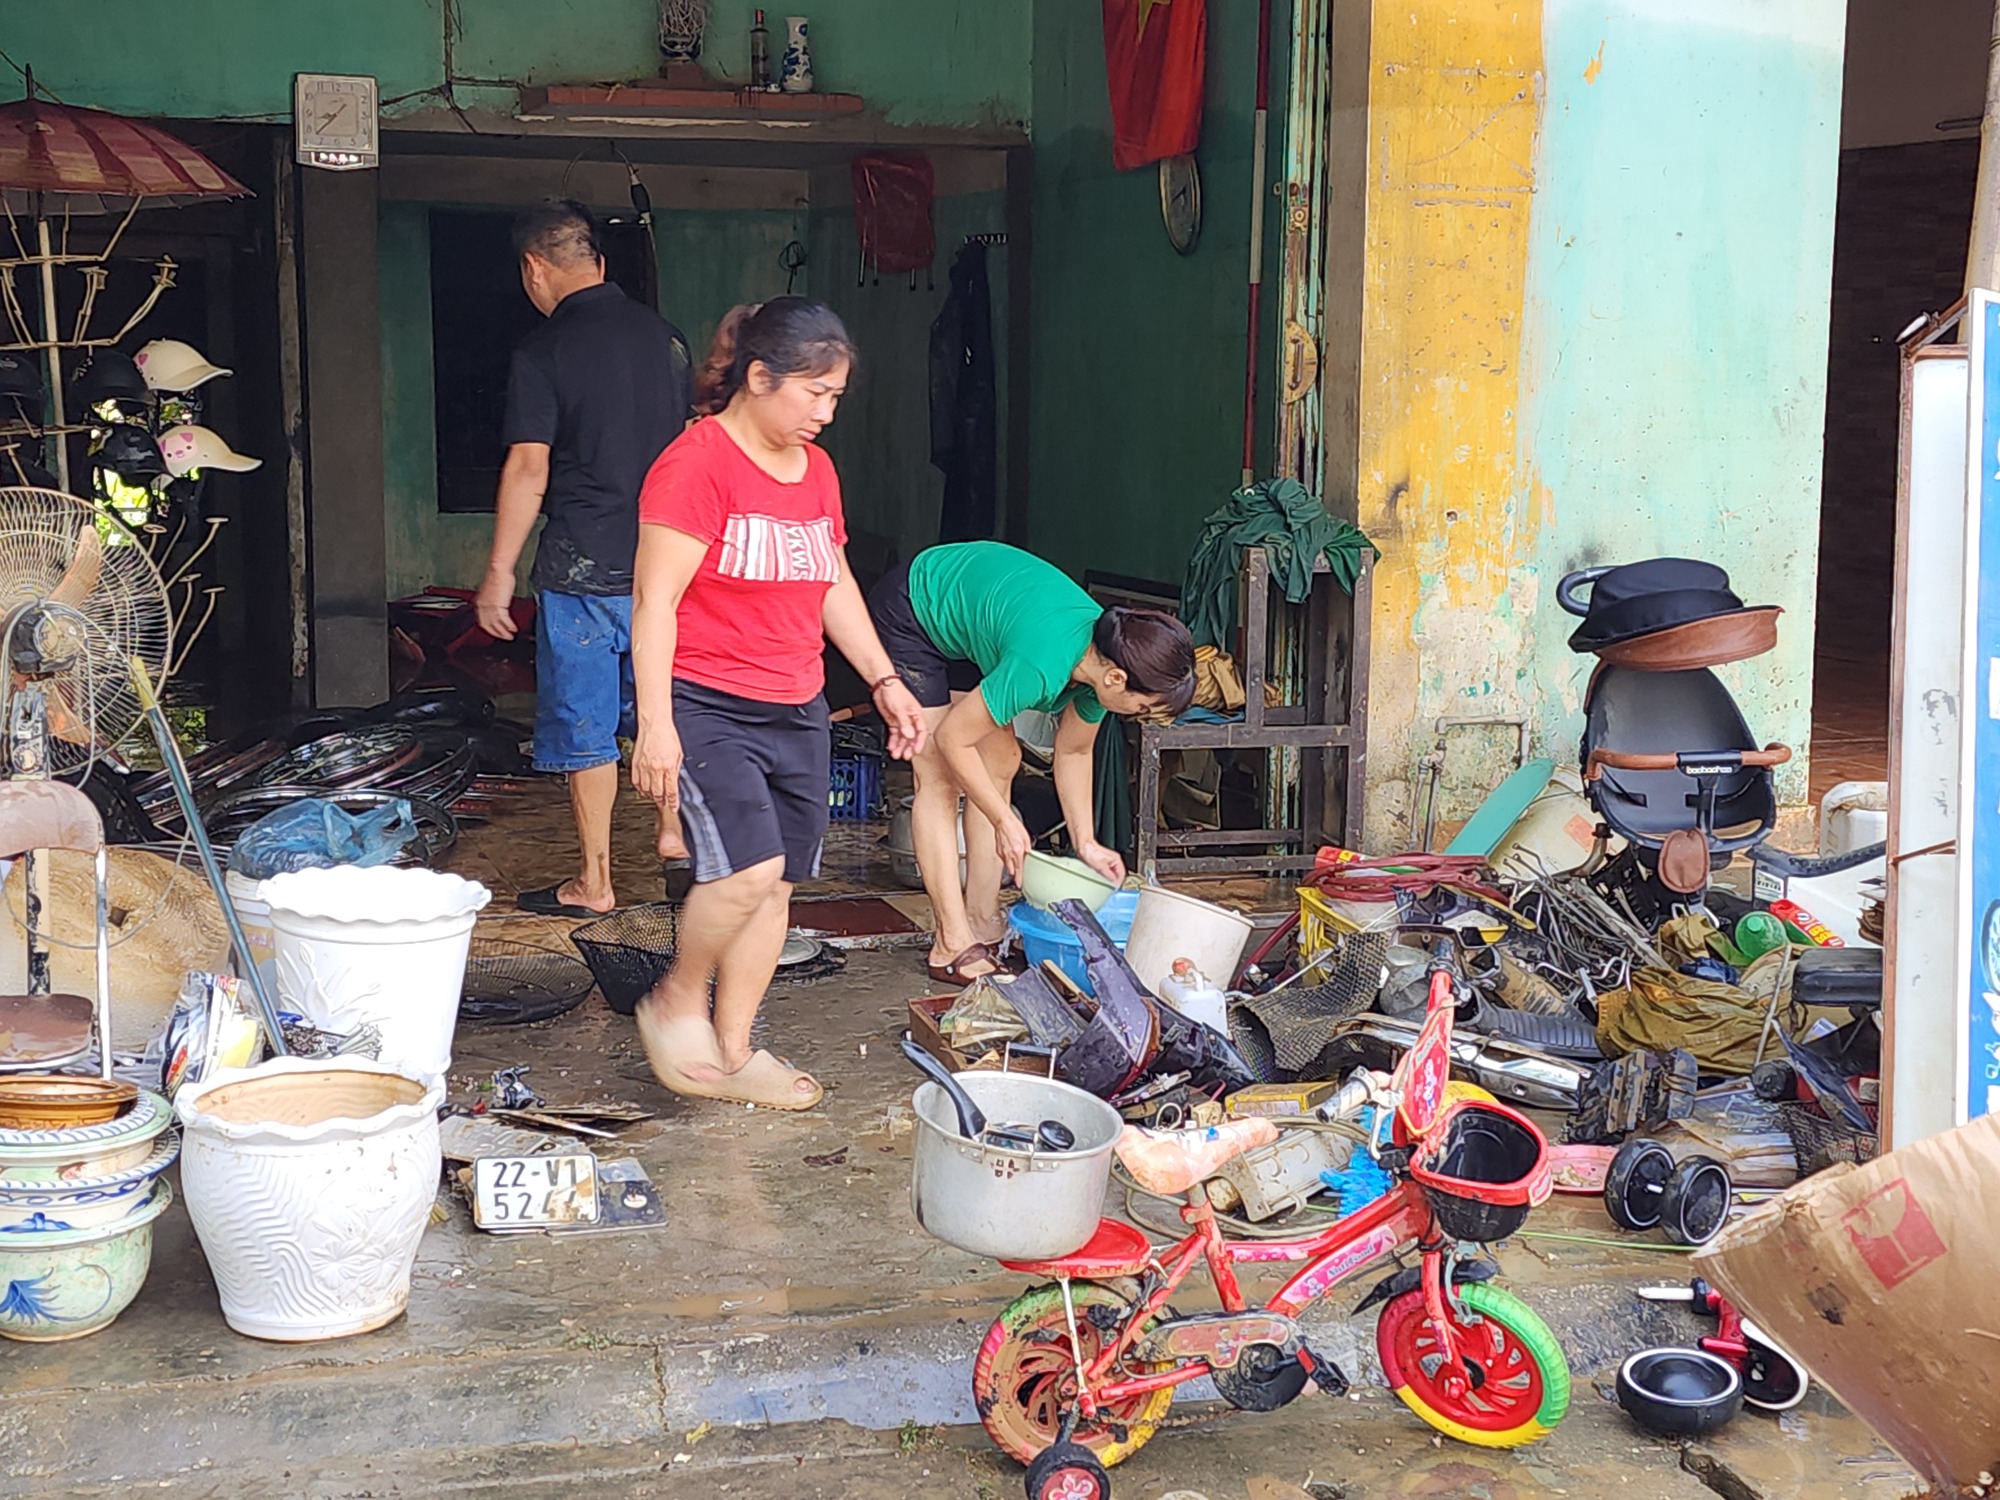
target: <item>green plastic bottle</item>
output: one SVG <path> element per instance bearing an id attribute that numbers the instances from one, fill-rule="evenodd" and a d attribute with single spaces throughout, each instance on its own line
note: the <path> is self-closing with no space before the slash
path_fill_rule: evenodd
<path id="1" fill-rule="evenodd" d="M 1735 944 L 1746 960 L 1752 962 L 1788 942 L 1785 926 L 1782 920 L 1767 912 L 1750 912 L 1738 921 L 1734 936 Z"/>

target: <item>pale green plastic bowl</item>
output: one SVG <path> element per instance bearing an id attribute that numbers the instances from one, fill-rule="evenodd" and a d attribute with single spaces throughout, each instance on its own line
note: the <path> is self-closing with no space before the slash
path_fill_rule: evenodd
<path id="1" fill-rule="evenodd" d="M 1059 900 L 1081 899 L 1094 914 L 1117 889 L 1113 884 L 1078 860 L 1030 850 L 1025 858 L 1021 879 L 1022 895 L 1034 906 L 1046 909 Z"/>

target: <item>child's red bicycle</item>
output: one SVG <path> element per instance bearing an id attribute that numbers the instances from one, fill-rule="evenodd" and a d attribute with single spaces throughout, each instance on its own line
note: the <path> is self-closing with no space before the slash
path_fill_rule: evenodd
<path id="1" fill-rule="evenodd" d="M 1453 941 L 1438 938 L 1426 1025 L 1393 1077 L 1358 1074 L 1317 1113 L 1328 1124 L 1375 1104 L 1389 1139 L 1367 1145 L 1395 1181 L 1390 1192 L 1318 1233 L 1293 1239 L 1227 1240 L 1201 1183 L 1217 1163 L 1190 1153 L 1203 1131 L 1180 1132 L 1184 1169 L 1173 1182 L 1160 1177 L 1162 1132 L 1150 1139 L 1145 1186 L 1185 1198 L 1186 1239 L 1160 1249 L 1131 1226 L 1106 1218 L 1084 1248 L 1060 1259 L 1001 1264 L 1052 1281 L 1023 1293 L 999 1316 L 979 1352 L 973 1377 L 978 1412 L 993 1441 L 1027 1466 L 1029 1500 L 1109 1500 L 1108 1468 L 1136 1452 L 1162 1424 L 1176 1387 L 1207 1375 L 1229 1403 L 1253 1411 L 1275 1410 L 1300 1394 L 1309 1380 L 1336 1396 L 1349 1384 L 1338 1369 L 1310 1349 L 1296 1321 L 1308 1307 L 1371 1265 L 1412 1249 L 1421 1259 L 1378 1280 L 1355 1311 L 1378 1305 L 1377 1346 L 1389 1383 L 1406 1404 L 1439 1432 L 1478 1446 L 1509 1447 L 1534 1441 L 1552 1429 L 1568 1409 L 1571 1375 L 1548 1327 L 1518 1297 L 1486 1281 L 1495 1268 L 1479 1247 L 1510 1235 L 1553 1188 L 1547 1141 L 1531 1121 L 1500 1103 L 1447 1099 L 1454 993 Z M 1238 1287 L 1237 1265 L 1304 1262 L 1268 1301 L 1253 1307 Z M 1199 1264 L 1206 1266 L 1223 1308 L 1182 1316 L 1168 1302 Z"/>

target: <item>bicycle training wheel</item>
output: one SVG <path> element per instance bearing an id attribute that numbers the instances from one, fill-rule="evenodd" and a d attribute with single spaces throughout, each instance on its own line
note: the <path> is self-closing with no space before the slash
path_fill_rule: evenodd
<path id="1" fill-rule="evenodd" d="M 1676 1164 L 1666 1147 L 1650 1140 L 1631 1139 L 1619 1148 L 1607 1173 L 1603 1198 L 1608 1214 L 1620 1228 L 1642 1233 L 1658 1226 L 1662 1217 L 1662 1197 Z"/>
<path id="2" fill-rule="evenodd" d="M 983 1424 L 994 1443 L 1021 1463 L 1030 1463 L 1058 1440 L 1064 1415 L 1073 1408 L 1076 1399 L 1078 1353 L 1072 1346 L 1061 1286 L 1048 1284 L 1026 1291 L 1003 1311 L 990 1330 L 977 1356 L 973 1376 L 975 1400 Z M 1133 1454 L 1151 1438 L 1172 1404 L 1173 1388 L 1163 1388 L 1103 1408 L 1095 1420 L 1078 1422 L 1070 1437 L 1108 1468 Z M 1128 1303 L 1106 1287 L 1085 1280 L 1070 1283 L 1082 1361 L 1093 1359 L 1131 1311 Z M 1124 1368 L 1127 1374 L 1149 1373 L 1167 1366 L 1130 1361 Z M 1122 1441 L 1113 1430 L 1114 1424 L 1126 1432 Z"/>
<path id="3" fill-rule="evenodd" d="M 1376 1330 L 1378 1351 L 1390 1386 L 1407 1406 L 1440 1433 L 1475 1446 L 1505 1449 L 1533 1442 L 1552 1430 L 1568 1410 L 1571 1384 L 1569 1369 L 1556 1339 L 1540 1318 L 1512 1293 L 1489 1284 L 1467 1283 L 1454 1288 L 1458 1306 L 1451 1309 L 1454 1334 L 1470 1388 L 1461 1395 L 1448 1394 L 1442 1382 L 1445 1354 L 1427 1316 L 1421 1288 L 1395 1297 L 1384 1306 Z"/>

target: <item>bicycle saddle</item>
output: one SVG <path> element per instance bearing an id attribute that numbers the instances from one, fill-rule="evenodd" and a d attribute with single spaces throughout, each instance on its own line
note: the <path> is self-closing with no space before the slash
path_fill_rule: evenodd
<path id="1" fill-rule="evenodd" d="M 1258 1147 L 1274 1142 L 1279 1137 L 1275 1122 L 1262 1116 L 1225 1122 L 1219 1126 L 1162 1130 L 1126 1125 L 1115 1146 L 1117 1157 L 1141 1188 L 1158 1196 L 1179 1196 L 1218 1172 L 1224 1164 Z"/>

